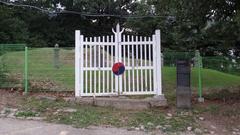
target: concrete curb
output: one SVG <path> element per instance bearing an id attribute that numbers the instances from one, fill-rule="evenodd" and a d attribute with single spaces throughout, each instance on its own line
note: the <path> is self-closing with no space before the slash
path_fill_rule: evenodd
<path id="1" fill-rule="evenodd" d="M 154 97 L 142 99 L 132 99 L 125 97 L 127 98 L 115 97 L 95 97 L 97 98 L 89 97 L 76 98 L 74 97 L 68 98 L 64 98 L 65 101 L 78 103 L 79 104 L 90 105 L 104 107 L 111 107 L 119 109 L 128 110 L 144 110 L 152 108 L 162 107 L 166 107 L 167 105 L 167 101 L 164 96 L 156 96 Z"/>

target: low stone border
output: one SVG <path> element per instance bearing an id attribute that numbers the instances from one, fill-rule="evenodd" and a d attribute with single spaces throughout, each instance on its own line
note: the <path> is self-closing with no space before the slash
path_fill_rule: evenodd
<path id="1" fill-rule="evenodd" d="M 154 97 L 142 99 L 132 99 L 125 97 L 95 97 L 97 98 L 89 97 L 84 97 L 78 98 L 72 97 L 64 98 L 65 101 L 78 103 L 79 104 L 91 105 L 103 107 L 111 107 L 119 109 L 132 110 L 143 110 L 153 108 L 162 107 L 166 107 L 167 105 L 167 101 L 164 96 L 156 96 Z"/>

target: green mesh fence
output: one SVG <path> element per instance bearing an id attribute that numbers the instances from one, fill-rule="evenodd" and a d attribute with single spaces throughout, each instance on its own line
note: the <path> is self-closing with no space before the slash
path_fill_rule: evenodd
<path id="1" fill-rule="evenodd" d="M 54 48 L 30 48 L 28 52 L 28 58 L 29 58 L 28 62 L 29 72 L 28 70 L 29 82 L 29 89 L 32 91 L 74 91 L 74 85 L 75 81 L 74 72 L 74 61 L 75 57 L 74 48 L 56 48 L 52 47 Z"/>
<path id="2" fill-rule="evenodd" d="M 57 48 L 51 47 L 53 48 L 29 48 L 28 53 L 28 75 L 29 91 L 74 91 L 74 85 L 75 81 L 74 72 L 74 60 L 75 58 L 74 47 L 62 48 L 63 47 Z M 239 86 L 240 78 L 240 64 L 239 60 L 228 59 L 224 57 L 202 57 L 203 68 L 201 70 L 203 91 L 208 92 L 217 89 L 230 88 L 228 87 L 234 88 Z M 0 67 L 0 88 L 23 88 L 24 76 L 24 45 L 8 45 L 0 45 Z M 197 92 L 199 85 L 199 76 L 196 56 L 195 52 L 178 52 L 171 51 L 167 52 L 163 52 L 162 60 L 163 68 L 163 86 L 164 94 L 175 93 L 176 85 L 176 61 L 179 59 L 189 59 L 191 62 L 191 85 L 193 92 Z"/>
<path id="3" fill-rule="evenodd" d="M 239 59 L 231 59 L 226 57 L 220 56 L 214 56 L 208 57 L 206 56 L 202 58 L 203 60 L 203 69 L 202 74 L 203 88 L 204 88 L 206 93 L 214 92 L 217 91 L 227 89 L 230 91 L 233 91 L 237 89 L 239 90 L 240 84 L 240 63 Z"/>
<path id="4" fill-rule="evenodd" d="M 178 59 L 187 59 L 191 61 L 195 61 L 194 60 L 195 53 L 193 52 L 178 52 L 171 51 L 167 52 L 163 52 L 162 58 L 164 66 L 171 67 L 175 67 L 176 65 L 177 58 Z"/>
<path id="5" fill-rule="evenodd" d="M 61 48 L 63 47 L 57 48 L 30 48 L 28 53 L 29 61 L 29 86 L 31 91 L 74 91 L 74 85 L 75 81 L 74 74 L 74 59 L 75 55 L 74 52 L 74 48 Z M 177 59 L 180 58 L 184 59 L 188 57 L 192 61 L 194 57 L 194 53 L 184 52 L 172 52 L 164 54 L 164 58 L 163 79 L 164 82 L 163 85 L 166 86 L 166 89 L 174 89 L 176 85 L 176 68 L 174 67 Z M 197 87 L 197 81 L 198 80 L 194 79 L 193 84 L 194 87 Z M 192 77 L 197 78 L 197 74 Z"/>
<path id="6" fill-rule="evenodd" d="M 206 56 L 202 57 L 202 66 L 200 74 L 201 74 L 201 81 L 203 82 L 200 82 L 202 87 L 203 93 L 209 93 L 224 89 L 233 89 L 237 88 L 237 90 L 240 86 L 240 61 L 237 59 L 232 59 L 221 56 Z M 175 93 L 176 85 L 176 61 L 179 59 L 187 59 L 191 61 L 191 87 L 193 91 L 193 93 L 197 93 L 200 86 L 199 84 L 198 61 L 195 52 L 174 52 L 170 51 L 172 52 L 163 52 L 163 89 L 166 93 L 164 94 Z"/>
<path id="7" fill-rule="evenodd" d="M 7 89 L 12 88 L 10 89 L 20 88 L 18 89 L 23 89 L 24 87 L 24 53 L 25 45 L 23 44 L 0 44 L 0 88 Z"/>
<path id="8" fill-rule="evenodd" d="M 195 68 L 196 63 L 195 52 L 184 52 L 164 51 L 162 55 L 163 68 L 162 72 L 163 88 L 163 93 L 169 97 L 174 96 L 176 93 L 176 64 L 177 60 L 189 60 L 191 64 L 191 86 L 193 91 L 196 92 L 197 92 L 198 84 L 198 71 L 196 66 Z"/>
<path id="9" fill-rule="evenodd" d="M 222 56 L 212 56 L 210 57 L 203 57 L 203 67 L 205 68 L 212 69 L 223 72 L 235 75 L 240 75 L 240 59 L 233 59 Z"/>

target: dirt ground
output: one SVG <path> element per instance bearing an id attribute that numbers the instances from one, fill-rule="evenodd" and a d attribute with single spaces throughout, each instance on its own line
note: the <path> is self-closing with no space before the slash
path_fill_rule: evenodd
<path id="1" fill-rule="evenodd" d="M 228 135 L 232 134 L 234 135 L 238 135 L 240 134 L 239 129 L 240 131 L 240 102 L 238 101 L 237 101 L 234 103 L 230 102 L 232 101 L 226 102 L 212 101 L 208 101 L 207 103 L 201 105 L 202 107 L 213 106 L 219 106 L 219 109 L 213 110 L 209 112 L 202 113 L 202 115 L 200 116 L 204 117 L 205 120 L 201 121 L 199 121 L 203 128 L 205 128 L 215 132 L 216 134 L 221 135 Z"/>
<path id="2" fill-rule="evenodd" d="M 17 107 L 20 100 L 23 98 L 22 93 L 23 92 L 17 92 L 14 90 L 10 90 L 12 89 L 8 90 L 0 89 L 0 111 L 5 107 Z"/>
<path id="3" fill-rule="evenodd" d="M 111 134 L 120 135 L 145 135 L 146 133 L 142 131 L 128 131 L 127 129 L 117 128 L 96 127 L 80 128 L 74 128 L 70 126 L 66 125 L 58 124 L 47 123 L 40 121 L 19 120 L 16 119 L 2 118 L 4 119 L 0 119 L 0 125 L 2 125 L 0 128 L 0 134 L 3 135 L 81 135 L 79 134 L 86 135 L 113 135 Z M 153 132 L 148 134 L 153 134 L 162 135 L 162 133 L 160 132 Z"/>
<path id="4" fill-rule="evenodd" d="M 196 118 L 200 118 L 195 121 L 202 127 L 198 127 L 201 129 L 210 131 L 210 134 L 223 135 L 240 135 L 240 101 L 238 100 L 232 100 L 230 99 L 226 101 L 218 100 L 207 100 L 203 103 L 199 103 L 193 102 L 193 107 L 194 105 L 193 111 L 196 110 L 200 112 Z M 16 108 L 21 105 L 20 102 L 24 97 L 21 92 L 19 92 L 11 90 L 0 90 L 0 111 L 5 107 L 9 107 Z M 45 95 L 49 96 L 62 97 L 71 96 L 74 94 L 72 93 L 56 93 L 52 94 L 46 93 L 33 93 L 35 94 L 30 94 L 30 96 L 34 96 Z M 165 111 L 169 112 L 176 111 L 175 106 L 171 106 Z"/>
<path id="5" fill-rule="evenodd" d="M 22 90 L 18 91 L 17 91 L 13 89 L 0 89 L 0 112 L 2 108 L 3 110 L 3 107 L 18 107 L 19 105 L 19 101 L 21 101 L 24 97 L 23 92 Z M 74 93 L 70 92 L 62 93 L 63 92 L 56 93 L 42 92 L 36 93 L 36 92 L 34 93 L 30 93 L 29 96 L 47 96 L 60 97 L 58 98 L 65 97 L 74 96 Z"/>

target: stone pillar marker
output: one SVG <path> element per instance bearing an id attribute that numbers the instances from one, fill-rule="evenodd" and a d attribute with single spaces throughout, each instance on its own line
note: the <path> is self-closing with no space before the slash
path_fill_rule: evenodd
<path id="1" fill-rule="evenodd" d="M 57 44 L 55 44 L 54 51 L 54 68 L 59 69 L 60 67 L 59 53 L 60 49 L 59 51 L 59 45 Z"/>
<path id="2" fill-rule="evenodd" d="M 177 103 L 177 108 L 190 109 L 191 107 L 191 96 L 190 79 L 190 74 L 191 70 L 190 61 L 188 60 L 177 60 L 177 64 L 176 62 L 177 68 L 177 87 L 176 91 Z"/>

